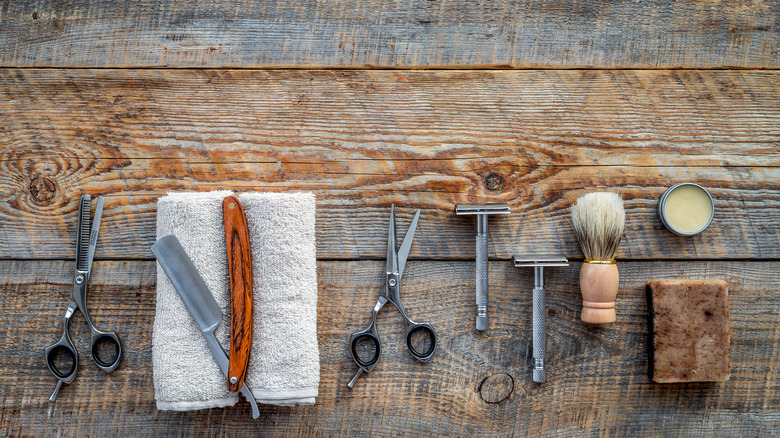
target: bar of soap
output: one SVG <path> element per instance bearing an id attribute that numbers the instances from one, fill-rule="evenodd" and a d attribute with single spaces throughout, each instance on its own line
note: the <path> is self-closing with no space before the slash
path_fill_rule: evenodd
<path id="1" fill-rule="evenodd" d="M 652 380 L 659 383 L 702 382 L 719 382 L 728 380 L 730 376 L 730 346 L 728 296 L 728 284 L 722 281 L 684 280 L 660 280 L 647 282 L 650 314 L 652 345 L 650 352 L 650 361 Z"/>

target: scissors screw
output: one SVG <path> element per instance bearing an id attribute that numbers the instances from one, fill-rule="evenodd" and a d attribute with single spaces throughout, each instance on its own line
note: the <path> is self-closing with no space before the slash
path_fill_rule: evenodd
<path id="1" fill-rule="evenodd" d="M 392 278 L 388 280 L 388 283 L 390 287 L 395 287 L 397 283 L 396 279 Z"/>
<path id="2" fill-rule="evenodd" d="M 75 282 L 80 285 L 84 282 L 84 278 L 81 274 L 76 277 Z"/>
<path id="3" fill-rule="evenodd" d="M 235 385 L 236 383 L 237 385 L 238 379 L 235 377 L 231 377 L 230 379 L 230 383 Z"/>

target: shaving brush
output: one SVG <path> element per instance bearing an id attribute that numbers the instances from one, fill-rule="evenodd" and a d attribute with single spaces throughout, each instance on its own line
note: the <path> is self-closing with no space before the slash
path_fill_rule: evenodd
<path id="1" fill-rule="evenodd" d="M 609 192 L 595 192 L 582 195 L 571 208 L 572 222 L 577 237 L 585 257 L 580 273 L 580 287 L 583 299 L 582 320 L 587 323 L 600 324 L 612 323 L 616 320 L 615 301 L 618 290 L 619 276 L 615 258 L 624 231 L 625 213 L 622 199 L 618 194 Z"/>

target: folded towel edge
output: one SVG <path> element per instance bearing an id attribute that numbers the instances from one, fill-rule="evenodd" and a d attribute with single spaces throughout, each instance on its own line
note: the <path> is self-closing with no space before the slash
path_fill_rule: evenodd
<path id="1" fill-rule="evenodd" d="M 315 398 L 303 398 L 301 399 L 295 399 L 275 400 L 271 400 L 265 401 L 257 400 L 258 403 L 284 407 L 309 406 L 315 404 Z"/>
<path id="2" fill-rule="evenodd" d="M 234 192 L 230 190 L 214 190 L 212 191 L 201 191 L 173 192 L 169 192 L 164 196 L 159 198 L 157 203 L 192 201 L 212 200 L 226 197 L 234 194 Z"/>
<path id="3" fill-rule="evenodd" d="M 223 398 L 204 401 L 166 401 L 156 400 L 157 409 L 163 411 L 187 411 L 234 406 L 238 401 L 238 396 L 232 396 Z"/>
<path id="4" fill-rule="evenodd" d="M 251 389 L 257 401 L 266 400 L 302 399 L 310 398 L 314 398 L 318 396 L 318 387 L 311 387 L 307 388 L 300 388 L 288 390 Z"/>

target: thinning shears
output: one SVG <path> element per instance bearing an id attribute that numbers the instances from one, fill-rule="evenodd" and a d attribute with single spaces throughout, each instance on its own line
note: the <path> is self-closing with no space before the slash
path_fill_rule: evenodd
<path id="1" fill-rule="evenodd" d="M 49 399 L 53 403 L 63 383 L 69 384 L 74 380 L 78 367 L 78 353 L 69 333 L 69 322 L 76 309 L 81 311 L 91 331 L 91 341 L 90 356 L 98 368 L 106 372 L 112 372 L 117 366 L 122 354 L 121 343 L 116 333 L 100 331 L 92 322 L 86 304 L 87 286 L 90 276 L 99 230 L 103 207 L 103 197 L 98 197 L 93 226 L 90 226 L 91 199 L 89 195 L 83 195 L 80 200 L 79 219 L 77 239 L 76 263 L 69 303 L 63 321 L 63 335 L 57 343 L 46 347 L 45 352 L 46 363 L 50 371 L 59 379 L 56 387 Z M 100 354 L 106 354 L 106 350 L 114 350 L 114 356 L 106 361 Z M 70 362 L 68 369 L 60 369 L 61 362 Z"/>
<path id="2" fill-rule="evenodd" d="M 418 323 L 409 318 L 400 300 L 400 282 L 411 247 L 421 210 L 417 211 L 405 236 L 400 246 L 396 246 L 395 218 L 393 204 L 391 211 L 387 247 L 387 254 L 384 284 L 378 300 L 373 309 L 371 323 L 366 329 L 352 334 L 350 340 L 350 348 L 353 359 L 359 368 L 357 372 L 348 384 L 349 389 L 353 387 L 358 377 L 364 372 L 370 372 L 376 364 L 381 353 L 380 339 L 376 327 L 377 314 L 388 301 L 398 309 L 406 323 L 406 347 L 413 357 L 422 362 L 427 362 L 432 356 L 436 348 L 436 335 L 432 325 L 428 323 Z M 428 345 L 424 352 L 420 352 L 414 348 L 413 334 L 418 333 L 427 337 Z M 366 341 L 373 342 L 373 354 L 367 358 L 361 358 L 358 350 L 359 344 Z"/>

